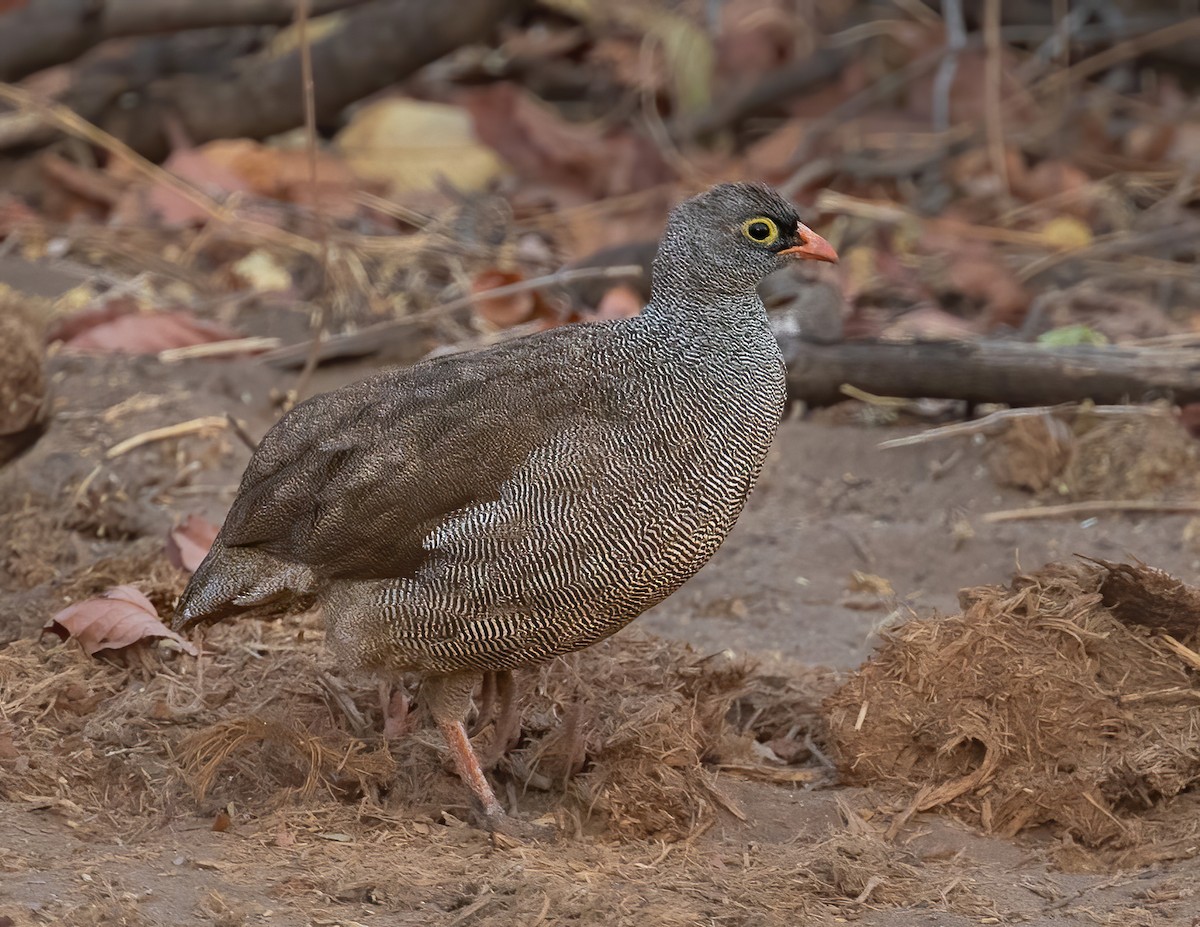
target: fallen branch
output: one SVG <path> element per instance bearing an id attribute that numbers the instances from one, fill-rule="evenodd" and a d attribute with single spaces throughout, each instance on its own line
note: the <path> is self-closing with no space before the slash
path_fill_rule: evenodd
<path id="1" fill-rule="evenodd" d="M 248 25 L 284 25 L 291 21 L 295 12 L 295 0 L 98 0 L 30 0 L 26 5 L 0 17 L 0 80 L 12 82 L 43 68 L 73 60 L 98 43 L 108 39 L 203 28 Z M 362 4 L 365 0 L 313 0 L 313 16 Z"/>
<path id="2" fill-rule="evenodd" d="M 1200 513 L 1200 502 L 1182 501 L 1178 502 L 1143 500 L 1094 500 L 1081 502 L 1017 509 L 992 511 L 982 515 L 982 522 L 994 523 L 1116 513 L 1140 513 L 1177 514 Z"/>
<path id="3" fill-rule="evenodd" d="M 261 55 L 237 60 L 236 65 L 222 74 L 181 73 L 155 81 L 135 95 L 98 95 L 86 87 L 70 89 L 63 99 L 112 136 L 151 160 L 163 159 L 170 149 L 165 128 L 169 117 L 176 119 L 190 143 L 197 144 L 220 138 L 262 138 L 292 129 L 304 123 L 304 104 L 299 50 L 276 57 Z M 332 121 L 345 106 L 399 81 L 459 47 L 486 39 L 501 18 L 520 9 L 528 0 L 460 0 L 456 3 L 440 3 L 435 0 L 372 0 L 347 11 L 340 26 L 311 47 L 317 121 Z"/>
<path id="4" fill-rule="evenodd" d="M 829 345 L 813 344 L 793 336 L 780 341 L 788 368 L 789 396 L 812 406 L 828 406 L 843 400 L 842 385 L 849 384 L 873 394 L 892 397 L 957 399 L 972 403 L 1001 403 L 1012 406 L 1042 406 L 1089 400 L 1099 405 L 1117 405 L 1166 397 L 1180 403 L 1200 401 L 1200 351 L 1102 346 L 1046 347 L 1029 343 L 997 341 L 963 342 L 846 342 Z"/>

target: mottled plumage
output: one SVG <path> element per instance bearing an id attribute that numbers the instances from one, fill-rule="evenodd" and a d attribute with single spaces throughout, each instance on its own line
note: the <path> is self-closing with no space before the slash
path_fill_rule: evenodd
<path id="1" fill-rule="evenodd" d="M 724 184 L 674 210 L 654 265 L 652 300 L 638 319 L 566 327 L 383 374 L 299 404 L 265 436 L 245 472 L 237 498 L 214 545 L 179 601 L 177 625 L 213 620 L 287 596 L 318 602 L 324 611 L 329 642 L 344 663 L 389 677 L 410 669 L 426 673 L 434 713 L 455 750 L 460 769 L 494 821 L 502 814 L 465 742 L 460 723 L 479 673 L 510 670 L 587 646 L 611 634 L 677 589 L 709 559 L 735 523 L 773 440 L 785 397 L 783 362 L 755 287 L 786 253 L 821 260 L 836 259 L 826 243 L 802 226 L 788 203 L 765 186 Z M 769 243 L 754 238 L 776 230 Z"/>

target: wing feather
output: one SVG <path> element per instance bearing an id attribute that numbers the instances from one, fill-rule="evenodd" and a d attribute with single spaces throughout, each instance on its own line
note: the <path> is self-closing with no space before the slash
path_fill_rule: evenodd
<path id="1" fill-rule="evenodd" d="M 386 579 L 413 576 L 430 554 L 422 543 L 452 512 L 497 499 L 502 486 L 533 452 L 582 415 L 592 422 L 620 416 L 619 378 L 594 364 L 581 363 L 582 355 L 602 350 L 609 328 L 598 325 L 574 328 L 569 340 L 558 330 L 469 355 L 454 355 L 384 374 L 308 400 L 283 417 L 264 438 L 248 466 L 220 537 L 227 547 L 255 547 L 329 578 Z"/>

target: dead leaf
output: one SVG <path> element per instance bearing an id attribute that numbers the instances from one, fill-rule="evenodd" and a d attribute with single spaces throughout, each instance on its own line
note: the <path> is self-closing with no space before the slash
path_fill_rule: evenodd
<path id="1" fill-rule="evenodd" d="M 48 342 L 61 341 L 66 350 L 84 353 L 120 353 L 131 354 L 156 353 L 163 350 L 237 338 L 237 332 L 219 324 L 197 318 L 184 310 L 157 310 L 142 312 L 132 298 L 118 297 L 101 303 L 60 321 L 49 331 Z"/>
<path id="2" fill-rule="evenodd" d="M 348 125 L 337 135 L 336 144 L 346 157 L 350 168 L 360 177 L 387 184 L 392 193 L 435 189 L 441 177 L 463 191 L 482 190 L 507 171 L 505 165 L 494 151 L 477 138 L 468 111 L 459 107 L 398 97 L 390 97 L 357 109 Z"/>
<path id="3" fill-rule="evenodd" d="M 957 223 L 969 221 L 948 211 L 947 222 L 939 226 L 924 226 L 917 244 L 921 253 L 936 256 L 944 268 L 942 278 L 936 287 L 941 302 L 966 299 L 967 309 L 981 312 L 983 329 L 1002 324 L 1017 327 L 1023 321 L 1032 296 L 990 242 L 961 234 L 955 227 Z M 963 311 L 964 316 L 974 315 L 974 311 Z"/>
<path id="4" fill-rule="evenodd" d="M 881 576 L 860 571 L 852 571 L 847 583 L 848 591 L 865 593 L 882 598 L 895 598 L 894 588 L 889 580 Z"/>
<path id="5" fill-rule="evenodd" d="M 951 314 L 935 306 L 924 306 L 905 313 L 885 328 L 879 337 L 885 340 L 970 340 L 980 335 L 977 327 L 966 320 Z"/>
<path id="6" fill-rule="evenodd" d="M 0 239 L 5 238 L 23 225 L 38 222 L 39 218 L 37 214 L 23 202 L 15 197 L 5 194 L 0 196 Z"/>
<path id="7" fill-rule="evenodd" d="M 196 150 L 209 161 L 230 171 L 259 196 L 311 206 L 334 218 L 352 218 L 358 210 L 353 194 L 362 185 L 356 172 L 339 154 L 317 149 L 315 160 L 315 185 L 310 173 L 309 153 L 305 148 L 278 148 L 248 139 L 227 139 L 209 142 Z"/>
<path id="8" fill-rule="evenodd" d="M 611 320 L 632 318 L 640 314 L 643 307 L 643 301 L 639 292 L 629 285 L 622 284 L 609 289 L 601 299 L 594 313 L 588 314 L 590 319 Z"/>
<path id="9" fill-rule="evenodd" d="M 1010 175 L 1010 184 L 1015 195 L 1031 203 L 1052 199 L 1056 211 L 1086 219 L 1093 209 L 1092 180 L 1086 173 L 1068 162 L 1060 160 L 1044 160 L 1022 174 Z"/>
<path id="10" fill-rule="evenodd" d="M 210 217 L 209 210 L 185 195 L 164 180 L 151 182 L 126 160 L 118 158 L 109 163 L 108 172 L 114 179 L 128 182 L 128 187 L 113 207 L 110 219 L 116 225 L 142 225 L 157 223 L 169 227 L 200 225 Z M 173 137 L 174 149 L 162 165 L 163 170 L 187 182 L 215 200 L 222 201 L 231 193 L 252 191 L 252 187 L 236 173 L 208 156 L 203 150 L 190 147 L 187 143 Z"/>
<path id="11" fill-rule="evenodd" d="M 478 274 L 472 284 L 472 293 L 477 294 L 473 304 L 474 310 L 478 317 L 498 328 L 508 328 L 531 319 L 537 310 L 537 294 L 533 290 L 496 297 L 481 295 L 488 291 L 520 282 L 525 278 L 519 273 L 490 269 Z"/>
<path id="12" fill-rule="evenodd" d="M 271 253 L 263 249 L 257 249 L 250 252 L 231 265 L 230 270 L 233 276 L 242 284 L 259 293 L 276 292 L 286 292 L 292 289 L 293 283 L 292 276 Z"/>
<path id="13" fill-rule="evenodd" d="M 207 554 L 220 528 L 198 514 L 189 514 L 182 523 L 173 528 L 168 534 L 166 541 L 166 554 L 169 561 L 175 566 L 194 573 Z"/>
<path id="14" fill-rule="evenodd" d="M 129 585 L 120 585 L 109 590 L 101 596 L 71 605 L 57 613 L 43 628 L 43 633 L 52 632 L 64 640 L 74 637 L 90 656 L 104 650 L 118 650 L 151 638 L 167 638 L 176 642 L 184 652 L 194 656 L 200 655 L 193 645 L 161 622 L 153 605 L 138 589 Z"/>
<path id="15" fill-rule="evenodd" d="M 1093 243 L 1093 236 L 1090 228 L 1078 218 L 1067 216 L 1059 216 L 1046 223 L 1039 232 L 1048 247 L 1058 250 L 1070 251 L 1086 247 Z"/>
<path id="16" fill-rule="evenodd" d="M 594 198 L 626 194 L 651 187 L 670 178 L 671 174 L 654 143 L 621 128 L 600 130 L 595 124 L 567 123 L 553 109 L 512 83 L 498 83 L 464 93 L 461 99 L 472 117 L 476 136 L 496 152 L 523 177 L 551 186 L 562 186 Z"/>

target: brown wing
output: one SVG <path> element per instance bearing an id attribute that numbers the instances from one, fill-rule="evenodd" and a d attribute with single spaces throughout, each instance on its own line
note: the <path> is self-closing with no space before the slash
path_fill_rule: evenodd
<path id="1" fill-rule="evenodd" d="M 500 486 L 533 451 L 579 415 L 595 421 L 620 416 L 614 378 L 607 378 L 594 362 L 613 329 L 600 325 L 572 327 L 504 344 L 483 352 L 449 356 L 363 381 L 301 403 L 274 426 L 254 453 L 219 538 L 226 547 L 255 547 L 329 578 L 378 579 L 412 576 L 427 557 L 422 541 L 447 514 L 498 497 Z"/>

